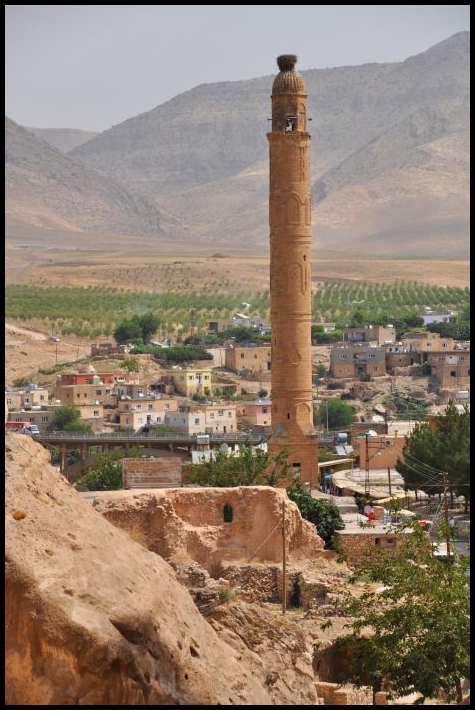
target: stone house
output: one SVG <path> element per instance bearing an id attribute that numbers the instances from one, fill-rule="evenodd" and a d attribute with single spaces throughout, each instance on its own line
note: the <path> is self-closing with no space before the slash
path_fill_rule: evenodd
<path id="1" fill-rule="evenodd" d="M 91 345 L 91 357 L 102 357 L 100 358 L 109 357 L 122 357 L 126 355 L 128 351 L 128 346 L 126 345 L 117 344 L 112 342 L 103 342 L 99 343 L 95 343 Z"/>
<path id="2" fill-rule="evenodd" d="M 233 321 L 230 319 L 220 319 L 218 320 L 209 321 L 207 327 L 209 333 L 220 333 L 224 331 L 233 326 Z"/>
<path id="3" fill-rule="evenodd" d="M 445 351 L 427 353 L 426 361 L 427 374 L 433 377 L 440 388 L 452 390 L 462 390 L 470 387 L 470 351 L 455 350 L 450 352 Z"/>
<path id="4" fill-rule="evenodd" d="M 166 417 L 167 413 L 177 411 L 178 407 L 178 401 L 171 397 L 146 397 L 128 398 L 120 399 L 117 408 L 113 416 L 119 423 L 120 429 L 132 429 L 136 431 L 147 425 L 164 425 L 166 421 Z"/>
<path id="5" fill-rule="evenodd" d="M 213 391 L 212 386 L 212 367 L 203 368 L 191 367 L 181 367 L 177 366 L 168 371 L 175 393 L 185 397 L 191 398 L 196 395 L 201 396 L 211 396 Z"/>
<path id="6" fill-rule="evenodd" d="M 175 431 L 189 435 L 200 434 L 220 434 L 237 432 L 237 409 L 234 403 L 228 404 L 190 405 L 181 405 L 177 411 L 173 412 L 167 412 L 165 420 L 166 424 Z"/>
<path id="7" fill-rule="evenodd" d="M 331 350 L 330 355 L 330 365 L 329 369 L 331 376 L 336 379 L 341 378 L 349 378 L 360 379 L 364 376 L 378 377 L 386 375 L 385 348 L 383 347 L 360 344 L 350 345 L 346 344 L 334 346 Z"/>
<path id="8" fill-rule="evenodd" d="M 272 420 L 271 414 L 272 408 L 272 403 L 270 399 L 261 399 L 254 401 L 246 401 L 240 403 L 240 407 L 241 423 L 243 428 L 250 428 L 254 429 L 259 428 L 263 428 L 270 431 Z"/>
<path id="9" fill-rule="evenodd" d="M 53 398 L 60 400 L 63 405 L 71 405 L 82 406 L 86 404 L 101 404 L 107 407 L 116 407 L 118 398 L 136 390 L 144 392 L 143 387 L 130 381 L 126 381 L 122 373 L 105 372 L 99 374 L 95 372 L 73 372 L 61 374 L 57 379 L 52 391 Z"/>
<path id="10" fill-rule="evenodd" d="M 388 345 L 386 348 L 385 356 L 386 372 L 389 374 L 394 374 L 397 368 L 405 368 L 415 364 L 420 364 L 420 356 L 418 353 L 414 353 L 407 344 L 403 346 L 402 341 L 400 344 Z"/>
<path id="11" fill-rule="evenodd" d="M 44 431 L 49 427 L 53 420 L 55 412 L 63 403 L 59 402 L 58 403 L 48 404 L 29 410 L 19 410 L 9 414 L 9 420 L 27 421 L 38 425 L 40 431 Z M 79 407 L 81 419 L 83 422 L 90 425 L 94 431 L 101 431 L 104 420 L 104 410 L 102 404 L 96 404 L 86 403 Z"/>
<path id="12" fill-rule="evenodd" d="M 397 529 L 388 525 L 383 525 L 380 521 L 376 521 L 373 527 L 363 523 L 360 528 L 357 523 L 350 525 L 346 524 L 344 529 L 335 531 L 335 541 L 337 549 L 341 551 L 345 556 L 345 560 L 350 567 L 356 563 L 362 560 L 366 552 L 372 548 L 394 549 L 402 543 L 404 539 L 404 534 L 410 534 L 407 530 Z"/>
<path id="13" fill-rule="evenodd" d="M 454 314 L 451 310 L 447 310 L 440 312 L 436 312 L 431 310 L 427 310 L 419 316 L 423 319 L 425 325 L 433 323 L 452 323 L 454 320 Z"/>
<path id="14" fill-rule="evenodd" d="M 262 372 L 270 372 L 271 368 L 271 346 L 243 346 L 229 345 L 225 351 L 225 367 L 233 372 L 240 373 L 258 374 Z"/>
<path id="15" fill-rule="evenodd" d="M 405 347 L 409 352 L 419 356 L 418 362 L 424 363 L 427 357 L 430 352 L 443 351 L 452 352 L 455 348 L 455 342 L 453 338 L 442 337 L 437 333 L 429 333 L 409 332 L 403 335 L 401 342 L 401 346 Z"/>
<path id="16" fill-rule="evenodd" d="M 53 390 L 53 397 L 58 400 L 65 406 L 75 406 L 82 407 L 88 405 L 105 405 L 116 406 L 117 399 L 112 391 L 112 387 L 101 384 L 89 385 L 56 385 Z"/>
<path id="17" fill-rule="evenodd" d="M 5 401 L 9 411 L 19 410 L 23 409 L 28 411 L 33 408 L 37 409 L 49 403 L 49 390 L 32 383 L 31 385 L 26 388 L 11 390 L 5 392 Z"/>
<path id="18" fill-rule="evenodd" d="M 369 343 L 377 345 L 383 345 L 389 343 L 394 343 L 396 339 L 396 330 L 394 326 L 390 325 L 385 326 L 377 325 L 369 325 L 362 327 L 352 327 L 343 329 L 344 342 L 349 344 L 364 343 Z"/>
<path id="19" fill-rule="evenodd" d="M 395 424 L 395 435 L 383 434 L 385 435 L 370 436 L 360 435 L 356 438 L 352 439 L 354 447 L 356 451 L 360 469 L 364 468 L 370 470 L 395 468 L 398 458 L 405 443 L 405 436 L 397 436 L 397 421 Z"/>

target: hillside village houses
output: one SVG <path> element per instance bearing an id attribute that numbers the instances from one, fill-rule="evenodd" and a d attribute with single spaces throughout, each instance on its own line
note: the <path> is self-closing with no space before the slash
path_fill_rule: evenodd
<path id="1" fill-rule="evenodd" d="M 53 385 L 47 388 L 31 384 L 26 388 L 6 388 L 5 398 L 10 420 L 34 422 L 43 431 L 51 422 L 55 409 L 62 405 L 76 405 L 80 407 L 82 417 L 96 432 L 113 425 L 122 429 L 138 431 L 145 425 L 163 425 L 182 433 L 223 433 L 247 429 L 271 431 L 271 399 L 260 399 L 254 386 L 255 397 L 230 403 L 215 395 L 223 390 L 220 379 L 223 367 L 199 363 L 192 366 L 174 366 L 164 371 L 159 379 L 139 380 L 135 373 L 113 372 L 97 373 L 92 366 L 60 374 Z M 429 391 L 438 393 L 439 400 L 457 399 L 458 393 L 469 393 L 470 383 L 470 348 L 463 349 L 450 338 L 443 338 L 434 333 L 409 332 L 396 344 L 394 327 L 368 326 L 364 328 L 348 328 L 344 330 L 344 341 L 331 348 L 328 375 L 335 380 L 354 379 L 358 381 L 406 372 L 429 377 Z M 229 344 L 224 349 L 225 370 L 245 380 L 268 384 L 271 365 L 271 345 L 258 346 L 252 342 L 249 346 Z M 94 353 L 105 349 L 100 344 L 94 344 Z M 318 353 L 318 345 L 312 349 Z"/>

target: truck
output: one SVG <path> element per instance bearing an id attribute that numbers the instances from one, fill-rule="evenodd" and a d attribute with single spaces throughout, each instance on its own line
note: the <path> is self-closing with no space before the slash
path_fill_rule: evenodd
<path id="1" fill-rule="evenodd" d="M 32 436 L 37 436 L 41 433 L 40 432 L 38 425 L 30 423 L 24 426 L 18 430 L 18 433 L 26 434 Z"/>

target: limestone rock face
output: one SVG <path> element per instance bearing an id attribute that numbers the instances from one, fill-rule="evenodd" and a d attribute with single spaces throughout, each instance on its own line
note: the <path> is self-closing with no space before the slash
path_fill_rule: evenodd
<path id="1" fill-rule="evenodd" d="M 48 452 L 30 437 L 9 433 L 5 438 L 6 460 L 6 653 L 5 671 L 6 704 L 45 705 L 151 705 L 202 704 L 206 705 L 295 704 L 295 688 L 286 683 L 280 690 L 278 698 L 271 695 L 267 670 L 257 655 L 241 644 L 227 643 L 198 611 L 190 595 L 167 562 L 131 539 L 129 534 L 112 525 L 74 490 L 68 482 L 50 465 Z M 315 697 L 315 689 L 307 676 L 307 688 L 303 702 Z"/>

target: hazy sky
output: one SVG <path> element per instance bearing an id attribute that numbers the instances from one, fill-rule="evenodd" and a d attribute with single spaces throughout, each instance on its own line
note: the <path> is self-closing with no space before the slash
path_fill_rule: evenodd
<path id="1" fill-rule="evenodd" d="M 276 56 L 289 53 L 298 55 L 297 70 L 347 66 L 375 62 L 397 62 L 424 51 L 456 33 L 470 29 L 470 5 L 294 5 L 150 5 L 5 5 L 5 114 L 19 125 L 37 128 L 72 128 L 98 132 L 148 111 L 178 95 L 201 84 L 273 76 L 278 72 Z"/>

